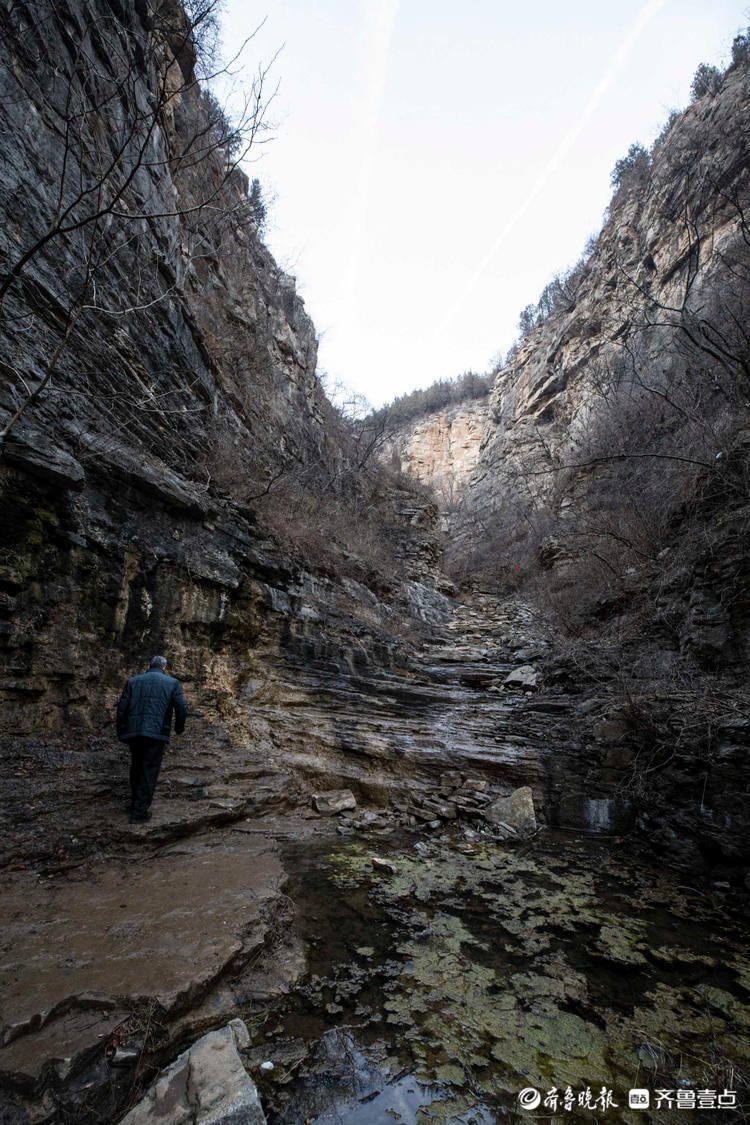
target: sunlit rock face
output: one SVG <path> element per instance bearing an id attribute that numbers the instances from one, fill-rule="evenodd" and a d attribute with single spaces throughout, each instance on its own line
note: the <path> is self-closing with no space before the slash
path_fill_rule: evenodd
<path id="1" fill-rule="evenodd" d="M 747 361 L 744 329 L 749 303 L 746 228 L 748 193 L 746 157 L 739 139 L 750 129 L 750 68 L 743 65 L 728 72 L 719 95 L 701 98 L 679 115 L 654 148 L 649 169 L 616 191 L 598 239 L 576 268 L 574 279 L 548 319 L 532 331 L 497 378 L 491 395 L 490 416 L 474 472 L 464 488 L 467 506 L 474 511 L 499 512 L 508 506 L 509 493 L 521 490 L 551 504 L 556 515 L 586 490 L 591 468 L 573 470 L 564 482 L 560 466 L 579 465 L 595 456 L 636 448 L 634 426 L 643 426 L 643 448 L 655 437 L 655 421 L 679 434 L 707 462 L 716 457 L 718 436 L 738 402 L 728 403 Z M 716 384 L 690 399 L 684 389 L 708 367 L 716 368 Z M 615 397 L 627 391 L 633 395 L 631 418 L 616 409 Z"/>
<path id="2" fill-rule="evenodd" d="M 497 376 L 489 399 L 472 400 L 416 419 L 398 430 L 388 450 L 419 480 L 434 485 L 444 504 L 460 497 L 463 513 L 503 514 L 522 494 L 531 506 L 545 502 L 557 516 L 579 500 L 591 481 L 590 465 L 563 478 L 561 468 L 633 445 L 633 425 L 653 426 L 656 418 L 697 447 L 702 438 L 701 456 L 710 461 L 720 450 L 712 444 L 737 403 L 722 409 L 720 398 L 733 392 L 732 378 L 743 369 L 747 342 L 740 327 L 748 311 L 747 213 L 748 195 L 746 157 L 739 140 L 750 128 L 750 68 L 743 65 L 730 70 L 718 95 L 701 98 L 679 115 L 655 146 L 648 169 L 624 182 L 614 196 L 599 237 L 588 248 L 547 319 L 532 330 Z M 719 371 L 714 395 L 696 396 L 685 419 L 684 384 L 712 363 Z M 620 434 L 615 424 L 616 394 L 630 392 L 640 413 L 620 420 Z M 726 375 L 718 336 L 726 330 L 732 338 L 728 360 L 735 375 Z M 708 323 L 717 326 L 713 339 L 694 339 Z M 450 524 L 455 534 L 463 532 L 460 515 Z M 643 434 L 644 444 L 654 436 L 652 428 Z M 677 404 L 671 411 L 664 403 L 670 397 Z"/>
<path id="3" fill-rule="evenodd" d="M 602 229 L 546 313 L 497 376 L 490 397 L 418 419 L 398 433 L 394 445 L 404 467 L 437 488 L 454 556 L 472 559 L 482 539 L 486 544 L 484 561 L 507 577 L 530 566 L 572 577 L 599 567 L 602 587 L 611 584 L 619 597 L 632 602 L 647 561 L 658 556 L 663 598 L 681 602 L 677 631 L 680 652 L 713 667 L 747 659 L 750 627 L 745 598 L 725 596 L 728 579 L 738 591 L 748 574 L 741 507 L 747 447 L 748 318 L 750 314 L 750 248 L 746 237 L 750 202 L 746 155 L 739 139 L 750 131 L 750 67 L 743 64 L 728 71 L 719 94 L 698 99 L 666 128 L 645 166 L 617 188 Z M 665 554 L 680 538 L 695 545 L 693 555 L 668 567 Z M 700 558 L 697 553 L 701 527 L 711 523 L 714 538 Z M 701 513 L 687 510 L 695 495 L 724 497 L 707 503 Z M 470 562 L 461 573 L 477 570 Z"/>
<path id="4" fill-rule="evenodd" d="M 478 462 L 481 445 L 489 417 L 488 399 L 475 399 L 456 404 L 422 418 L 399 429 L 385 447 L 384 455 L 398 461 L 402 469 L 423 483 L 433 487 L 442 505 L 447 507 L 457 502 Z"/>
<path id="5" fill-rule="evenodd" d="M 576 269 L 572 281 L 496 376 L 487 415 L 474 421 L 481 437 L 470 474 L 454 469 L 442 413 L 418 419 L 399 439 L 417 476 L 437 482 L 457 580 L 488 588 L 521 589 L 556 632 L 562 657 L 557 684 L 579 699 L 603 689 L 602 716 L 632 705 L 621 745 L 588 737 L 581 717 L 564 752 L 548 763 L 547 817 L 555 821 L 598 833 L 627 831 L 633 823 L 670 861 L 699 868 L 703 862 L 749 860 L 740 825 L 747 822 L 733 794 L 745 788 L 747 772 L 738 748 L 737 698 L 744 715 L 746 671 L 750 648 L 748 521 L 750 253 L 747 236 L 750 195 L 745 138 L 750 130 L 750 68 L 740 63 L 726 74 L 720 92 L 696 100 L 666 128 L 643 168 L 616 191 L 600 234 Z M 544 668 L 544 691 L 554 680 Z"/>

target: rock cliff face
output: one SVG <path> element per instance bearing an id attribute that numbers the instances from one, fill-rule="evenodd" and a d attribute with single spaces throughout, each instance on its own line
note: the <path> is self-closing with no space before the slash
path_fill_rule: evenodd
<path id="1" fill-rule="evenodd" d="M 0 398 L 6 422 L 31 393 L 33 400 L 13 430 L 9 456 L 56 443 L 79 463 L 66 469 L 81 481 L 87 467 L 111 466 L 123 476 L 139 476 L 141 460 L 153 476 L 166 466 L 199 484 L 237 485 L 238 475 L 261 481 L 270 463 L 307 456 L 326 447 L 325 399 L 315 373 L 317 337 L 291 280 L 280 271 L 258 237 L 244 174 L 226 167 L 235 139 L 211 99 L 200 91 L 193 69 L 195 52 L 180 5 L 166 0 L 158 4 L 17 4 L 2 15 L 3 86 L 0 90 L 6 122 L 3 132 L 0 251 L 7 265 L 2 288 L 4 378 Z"/>
<path id="2" fill-rule="evenodd" d="M 486 399 L 475 399 L 453 405 L 402 427 L 392 435 L 383 447 L 383 457 L 397 463 L 401 469 L 435 490 L 443 508 L 449 508 L 458 501 L 478 463 L 480 450 L 489 417 L 489 406 Z"/>
<path id="3" fill-rule="evenodd" d="M 700 99 L 674 120 L 655 146 L 652 161 L 621 183 L 594 248 L 577 266 L 550 314 L 526 337 L 494 383 L 488 416 L 483 399 L 425 417 L 399 431 L 395 443 L 413 473 L 461 495 L 467 513 L 502 516 L 546 502 L 556 517 L 591 485 L 593 460 L 630 453 L 625 440 L 645 451 L 654 434 L 654 420 L 688 446 L 683 452 L 714 461 L 723 436 L 741 426 L 745 402 L 736 392 L 747 384 L 747 230 L 748 160 L 745 148 L 736 141 L 750 129 L 747 66 L 730 69 L 719 94 Z M 621 395 L 631 397 L 632 414 L 615 419 Z M 673 448 L 658 449 L 666 461 Z M 710 387 L 700 380 L 711 369 Z M 693 384 L 689 402 L 684 384 Z M 452 530 L 461 533 L 460 516 Z"/>
<path id="4" fill-rule="evenodd" d="M 748 302 L 747 241 L 748 157 L 736 140 L 750 129 L 749 73 L 745 65 L 729 71 L 719 95 L 701 98 L 677 118 L 656 144 L 651 163 L 622 180 L 594 250 L 577 267 L 548 319 L 527 337 L 494 384 L 490 420 L 476 471 L 468 485 L 469 507 L 503 514 L 516 498 L 528 507 L 544 501 L 557 517 L 595 483 L 597 463 L 609 457 L 643 455 L 651 449 L 664 460 L 663 475 L 668 478 L 670 456 L 695 457 L 707 471 L 726 442 L 742 429 L 746 403 L 748 340 L 744 326 Z"/>
<path id="5" fill-rule="evenodd" d="M 243 498 L 261 494 L 277 475 L 325 468 L 334 478 L 343 461 L 333 412 L 316 378 L 316 335 L 292 281 L 279 270 L 258 236 L 242 173 L 226 174 L 225 124 L 194 80 L 195 49 L 179 5 L 71 3 L 15 6 L 0 16 L 4 56 L 2 212 L 2 318 L 0 413 L 5 424 L 22 407 L 5 442 L 0 472 L 3 537 L 0 578 L 2 612 L 2 733 L 13 738 L 66 728 L 107 732 L 120 683 L 153 651 L 163 650 L 219 738 L 225 712 L 240 743 L 271 754 L 274 744 L 257 704 L 282 698 L 284 681 L 298 701 L 292 668 L 301 656 L 348 677 L 367 665 L 386 671 L 404 667 L 410 645 L 398 635 L 444 619 L 447 601 L 435 590 L 433 514 L 430 505 L 403 488 L 391 497 L 401 524 L 403 569 L 386 580 L 359 559 L 341 557 L 336 572 L 295 560 L 262 530 Z M 304 757 L 338 755 L 339 742 L 326 725 L 308 736 Z"/>
<path id="6" fill-rule="evenodd" d="M 743 699 L 748 619 L 746 382 L 746 152 L 736 142 L 750 133 L 745 71 L 731 72 L 719 97 L 699 102 L 671 127 L 645 179 L 622 186 L 600 240 L 566 300 L 522 346 L 486 401 L 457 405 L 396 436 L 388 454 L 436 492 L 473 591 L 462 604 L 439 571 L 438 505 L 399 478 L 386 478 L 390 519 L 373 532 L 394 542 L 390 570 L 352 551 L 285 545 L 254 505 L 281 482 L 296 511 L 311 507 L 308 479 L 353 477 L 340 425 L 315 376 L 315 333 L 299 299 L 260 241 L 242 175 L 228 172 L 226 125 L 194 83 L 195 48 L 176 2 L 46 0 L 0 10 L 3 61 L 0 223 L 1 418 L 6 428 L 0 465 L 0 750 L 4 817 L 0 833 L 8 938 L 1 962 L 0 1116 L 9 1121 L 79 1119 L 110 1121 L 132 1104 L 135 1080 L 113 1078 L 112 1058 L 157 1068 L 244 1005 L 256 1015 L 304 971 L 279 841 L 400 829 L 504 834 L 508 818 L 605 834 L 640 832 L 673 863 L 739 886 L 750 868 L 746 793 L 749 729 Z M 127 763 L 116 743 L 112 713 L 124 680 L 159 650 L 182 681 L 193 714 L 168 759 L 149 824 L 129 825 L 124 814 Z M 325 825 L 310 807 L 311 789 L 349 789 L 342 807 L 356 814 Z M 481 587 L 514 574 L 520 559 L 532 578 L 520 598 Z M 609 586 L 580 590 L 575 573 L 597 576 L 596 564 L 613 574 Z M 623 477 L 609 469 L 646 460 L 662 469 Z"/>
<path id="7" fill-rule="evenodd" d="M 164 649 L 205 719 L 205 738 L 284 760 L 299 781 L 348 786 L 382 802 L 405 772 L 430 778 L 445 755 L 491 760 L 498 775 L 545 790 L 548 817 L 588 823 L 584 803 L 631 799 L 643 786 L 638 744 L 586 766 L 593 790 L 577 785 L 580 770 L 545 765 L 495 756 L 495 728 L 474 729 L 469 713 L 475 702 L 455 697 L 464 672 L 444 678 L 423 656 L 453 612 L 439 588 L 431 506 L 405 489 L 399 497 L 403 569 L 389 579 L 351 557 L 325 568 L 279 547 L 247 506 L 279 472 L 324 464 L 335 477 L 342 458 L 331 413 L 315 374 L 315 335 L 300 301 L 259 240 L 242 175 L 225 175 L 228 148 L 221 120 L 194 83 L 194 54 L 177 5 L 77 4 L 33 11 L 20 3 L 2 17 L 8 127 L 0 202 L 8 218 L 0 233 L 9 266 L 2 283 L 4 385 L 0 405 L 7 420 L 22 408 L 5 443 L 2 477 L 3 732 L 12 739 L 66 728 L 107 733 L 119 685 L 153 650 Z M 665 134 L 650 165 L 623 181 L 597 245 L 554 310 L 500 374 L 491 399 L 455 406 L 396 436 L 391 450 L 418 478 L 436 485 L 450 516 L 451 541 L 482 581 L 522 558 L 577 616 L 577 572 L 613 574 L 588 611 L 646 639 L 649 662 L 612 643 L 614 673 L 640 667 L 635 702 L 663 671 L 669 697 L 686 660 L 740 667 L 746 657 L 748 606 L 739 592 L 746 568 L 741 417 L 747 371 L 746 153 L 735 142 L 749 130 L 746 68 L 731 70 L 719 95 L 696 102 Z M 739 818 L 724 826 L 719 766 L 711 847 L 729 848 Z M 592 701 L 592 713 L 606 726 L 623 701 Z M 651 467 L 625 479 L 608 472 L 613 463 Z M 215 784 L 231 791 L 232 761 L 223 763 Z M 625 743 L 640 724 L 617 713 Z M 565 746 L 577 762 L 582 750 L 572 731 Z M 736 753 L 712 737 L 710 753 Z M 661 747 L 674 715 L 653 736 Z M 194 162 L 190 154 L 204 137 L 212 138 Z M 700 741 L 685 759 L 698 768 Z M 633 520 L 623 525 L 623 496 Z"/>
<path id="8" fill-rule="evenodd" d="M 747 597 L 748 423 L 750 276 L 748 147 L 737 140 L 750 132 L 750 73 L 743 63 L 730 69 L 718 94 L 701 98 L 670 123 L 651 153 L 626 170 L 596 244 L 574 271 L 495 381 L 488 417 L 468 403 L 461 424 L 483 434 L 472 472 L 455 472 L 442 415 L 429 416 L 398 438 L 401 449 L 421 451 L 411 461 L 457 500 L 447 518 L 453 569 L 459 579 L 506 590 L 520 583 L 540 615 L 569 635 L 561 647 L 571 689 L 593 693 L 576 723 L 583 743 L 554 772 L 550 810 L 564 808 L 569 793 L 576 805 L 625 799 L 643 812 L 639 821 L 651 840 L 678 860 L 745 854 L 745 817 L 732 797 L 726 762 L 737 762 L 736 785 L 748 785 L 736 739 L 750 639 Z M 430 460 L 421 450 L 433 434 Z"/>
<path id="9" fill-rule="evenodd" d="M 359 736 L 358 706 L 367 708 L 368 678 L 409 682 L 412 655 L 424 636 L 449 617 L 448 600 L 437 590 L 435 508 L 412 489 L 388 485 L 397 563 L 388 575 L 344 550 L 328 562 L 275 542 L 248 505 L 279 477 L 295 481 L 322 468 L 334 482 L 346 467 L 340 425 L 317 379 L 315 331 L 300 301 L 258 237 L 242 174 L 224 175 L 228 147 L 213 139 L 222 122 L 194 82 L 194 51 L 179 4 L 76 4 L 16 5 L 2 16 L 7 110 L 0 203 L 7 218 L 0 236 L 10 269 L 4 276 L 1 414 L 6 421 L 23 407 L 6 439 L 0 473 L 3 538 L 0 572 L 2 734 L 12 741 L 67 730 L 84 742 L 92 733 L 112 737 L 112 710 L 123 682 L 153 651 L 165 651 L 192 704 L 204 714 L 196 745 L 230 747 L 212 779 L 213 795 L 243 796 L 234 755 L 280 756 L 298 782 L 351 783 L 360 792 L 385 793 L 389 786 L 368 755 L 396 760 L 399 737 L 387 731 Z M 91 222 L 90 195 L 101 213 Z"/>
<path id="10" fill-rule="evenodd" d="M 300 782 L 344 785 L 382 802 L 405 772 L 429 778 L 445 755 L 486 758 L 513 783 L 534 784 L 550 818 L 586 824 L 585 801 L 611 801 L 616 788 L 639 792 L 638 746 L 585 768 L 597 779 L 590 793 L 575 783 L 577 768 L 524 766 L 495 758 L 496 732 L 472 728 L 469 700 L 456 709 L 455 683 L 424 663 L 422 644 L 444 644 L 437 634 L 453 612 L 437 581 L 432 508 L 407 490 L 400 496 L 404 568 L 396 578 L 376 574 L 355 558 L 327 568 L 286 552 L 266 533 L 242 497 L 257 495 L 280 468 L 341 462 L 330 410 L 315 375 L 315 335 L 300 301 L 259 240 L 240 173 L 224 177 L 227 147 L 217 141 L 194 163 L 184 154 L 221 125 L 193 81 L 193 63 L 176 5 L 71 5 L 34 20 L 24 4 L 3 17 L 9 127 L 0 202 L 9 218 L 0 233 L 11 268 L 3 281 L 4 415 L 25 407 L 9 435 L 1 468 L 5 540 L 2 564 L 4 733 L 11 739 L 68 727 L 106 733 L 121 682 L 152 650 L 165 649 L 206 721 L 205 738 L 284 760 Z M 487 400 L 459 404 L 396 436 L 390 451 L 420 479 L 435 484 L 450 515 L 451 541 L 484 581 L 487 558 L 506 575 L 518 551 L 526 551 L 562 601 L 577 605 L 576 569 L 617 571 L 596 609 L 607 620 L 658 587 L 658 611 L 651 615 L 650 656 L 639 690 L 657 662 L 675 677 L 683 657 L 740 662 L 746 650 L 747 605 L 736 592 L 745 568 L 742 505 L 721 501 L 721 487 L 740 499 L 738 420 L 744 365 L 746 157 L 735 141 L 747 131 L 747 72 L 736 67 L 718 97 L 698 101 L 664 135 L 648 173 L 622 185 L 594 252 L 578 271 L 564 303 L 525 341 Z M 649 505 L 668 490 L 656 540 L 646 526 L 593 525 L 624 493 Z M 94 28 L 119 48 L 97 65 L 98 99 L 74 44 L 91 43 Z M 75 187 L 93 173 L 106 205 L 90 242 L 79 240 L 88 201 Z M 123 187 L 95 175 L 114 156 L 125 127 L 126 146 L 142 142 Z M 602 464 L 641 461 L 645 448 L 658 449 L 660 472 L 627 480 L 606 477 Z M 170 77 L 158 111 L 123 126 L 114 92 L 150 107 L 164 72 Z M 707 478 L 690 499 L 673 467 L 688 462 Z M 673 545 L 710 519 L 720 513 L 710 544 L 696 535 L 687 555 Z M 591 707 L 605 725 L 616 705 L 604 699 Z M 233 766 L 227 760 L 215 782 L 229 793 Z M 576 762 L 581 748 L 572 729 L 566 747 Z M 629 535 L 629 554 L 606 553 Z M 43 61 L 65 59 L 49 80 Z M 621 646 L 615 660 L 634 665 Z M 406 699 L 414 720 L 401 722 Z"/>

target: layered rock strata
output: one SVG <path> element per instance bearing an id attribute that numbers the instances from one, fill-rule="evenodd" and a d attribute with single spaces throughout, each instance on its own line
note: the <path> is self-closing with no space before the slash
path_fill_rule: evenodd
<path id="1" fill-rule="evenodd" d="M 2 161 L 0 251 L 7 265 L 0 300 L 2 322 L 0 412 L 3 426 L 19 407 L 24 409 L 9 438 L 9 457 L 32 450 L 41 465 L 51 438 L 79 463 L 67 467 L 76 476 L 88 465 L 110 464 L 124 479 L 161 477 L 167 467 L 202 484 L 236 490 L 248 478 L 257 492 L 280 463 L 330 457 L 326 400 L 316 375 L 317 336 L 292 280 L 279 269 L 259 237 L 243 172 L 231 168 L 232 131 L 209 96 L 202 93 L 195 74 L 196 50 L 180 3 L 42 3 L 33 10 L 17 4 L 0 17 L 5 125 L 0 142 Z"/>
<path id="2" fill-rule="evenodd" d="M 458 403 L 398 428 L 383 446 L 382 455 L 384 459 L 397 463 L 399 467 L 421 482 L 433 488 L 443 508 L 449 508 L 458 503 L 467 484 L 478 463 L 480 451 L 489 419 L 489 403 L 485 398 Z"/>
<path id="3" fill-rule="evenodd" d="M 557 725 L 566 748 L 550 765 L 547 816 L 615 832 L 634 819 L 646 839 L 677 864 L 740 867 L 750 858 L 742 839 L 748 824 L 741 804 L 748 782 L 742 751 L 750 636 L 748 526 L 747 324 L 750 307 L 750 258 L 747 241 L 750 187 L 747 145 L 750 70 L 741 60 L 728 71 L 718 92 L 704 96 L 672 119 L 648 156 L 627 171 L 613 199 L 601 233 L 496 379 L 486 421 L 483 407 L 465 406 L 483 434 L 472 473 L 453 477 L 451 453 L 436 440 L 430 474 L 460 501 L 443 509 L 453 578 L 469 585 L 508 590 L 520 585 L 541 616 L 559 627 L 557 672 L 572 696 Z M 444 428 L 443 415 L 435 413 L 398 438 L 405 448 Z"/>

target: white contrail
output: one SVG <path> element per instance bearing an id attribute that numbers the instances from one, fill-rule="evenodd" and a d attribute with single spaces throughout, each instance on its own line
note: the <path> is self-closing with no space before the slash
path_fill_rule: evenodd
<path id="1" fill-rule="evenodd" d="M 580 117 L 564 137 L 521 205 L 513 214 L 498 235 L 472 275 L 467 285 L 446 316 L 444 328 L 450 327 L 505 241 L 559 167 L 598 108 L 603 97 L 619 75 L 634 45 L 650 21 L 669 0 L 649 0 L 640 11 L 632 27 L 614 56 L 602 78 L 590 96 Z"/>
<path id="2" fill-rule="evenodd" d="M 370 0 L 365 13 L 361 42 L 363 95 L 361 121 L 359 126 L 360 138 L 359 166 L 349 210 L 349 254 L 348 265 L 344 272 L 341 303 L 345 309 L 351 306 L 359 271 L 365 230 L 369 208 L 380 118 L 386 85 L 391 41 L 397 16 L 399 0 Z M 342 322 L 349 318 L 342 316 Z"/>

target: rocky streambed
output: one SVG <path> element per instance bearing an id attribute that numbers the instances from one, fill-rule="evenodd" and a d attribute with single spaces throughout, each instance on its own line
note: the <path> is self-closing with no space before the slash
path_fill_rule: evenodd
<path id="1" fill-rule="evenodd" d="M 518 1103 L 521 1090 L 539 1091 L 537 1120 L 680 1121 L 688 1108 L 700 1120 L 743 1120 L 747 1099 L 747 1060 L 750 1055 L 750 969 L 742 918 L 730 892 L 683 885 L 632 856 L 622 844 L 549 833 L 521 846 L 479 837 L 468 843 L 455 835 L 431 840 L 350 841 L 328 848 L 287 850 L 301 934 L 310 952 L 309 972 L 294 992 L 256 1027 L 250 1062 L 274 1062 L 263 1089 L 269 1122 L 370 1125 L 380 1121 L 475 1123 L 521 1120 L 528 1115 Z M 651 1109 L 629 1109 L 631 1089 L 650 1092 Z"/>
<path id="2" fill-rule="evenodd" d="M 212 715 L 195 720 L 161 778 L 152 822 L 130 827 L 125 813 L 126 761 L 106 737 L 69 734 L 3 743 L 3 934 L 0 952 L 0 1122 L 4 1125 L 116 1122 L 135 1111 L 127 1125 L 202 1121 L 197 1076 L 214 1055 L 260 1092 L 241 1103 L 273 1125 L 453 1122 L 474 1125 L 522 1119 L 651 1121 L 744 1119 L 750 1051 L 750 980 L 742 883 L 714 868 L 695 876 L 660 867 L 624 835 L 633 818 L 617 821 L 618 802 L 595 789 L 602 775 L 584 771 L 575 717 L 586 712 L 558 686 L 529 627 L 493 602 L 461 606 L 401 676 L 352 674 L 342 690 L 341 670 L 300 673 L 290 707 L 281 692 L 255 710 L 276 752 L 294 740 L 287 768 Z M 322 740 L 321 715 L 332 730 L 357 717 L 356 742 L 333 743 L 304 769 L 304 732 L 313 748 Z M 649 1093 L 650 1108 L 627 1106 L 631 1088 Z M 567 763 L 569 778 L 567 806 L 557 789 Z M 171 1116 L 152 1097 L 167 1090 Z M 201 1037 L 220 1029 L 223 1038 L 207 1044 Z M 338 783 L 337 796 L 311 793 Z M 532 794 L 541 829 L 529 819 Z"/>
<path id="3" fill-rule="evenodd" d="M 164 1065 L 203 1032 L 241 1018 L 248 1033 L 238 1040 L 242 1066 L 255 1083 L 268 1125 L 374 1125 L 378 1123 L 484 1125 L 526 1118 L 518 1096 L 540 1097 L 536 1120 L 672 1122 L 691 1109 L 697 1121 L 745 1120 L 750 1050 L 750 967 L 743 916 L 731 889 L 686 885 L 633 855 L 624 842 L 546 831 L 522 843 L 450 824 L 433 833 L 365 829 L 354 838 L 337 833 L 336 821 L 277 816 L 273 821 L 216 829 L 183 845 L 170 844 L 128 876 L 121 865 L 31 895 L 26 885 L 23 903 L 9 890 L 3 971 L 4 1005 L 27 1017 L 0 1053 L 4 1074 L 0 1118 L 4 1123 L 117 1121 Z M 650 1109 L 627 1107 L 631 1089 L 650 1093 Z M 162 1120 L 161 1111 L 133 1121 Z M 7 962 L 11 943 L 19 960 Z"/>

